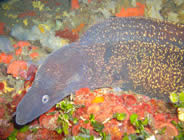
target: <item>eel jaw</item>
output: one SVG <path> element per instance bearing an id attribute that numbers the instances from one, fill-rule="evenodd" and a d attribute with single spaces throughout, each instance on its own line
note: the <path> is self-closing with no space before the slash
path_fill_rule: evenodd
<path id="1" fill-rule="evenodd" d="M 45 111 L 43 112 L 42 106 L 40 105 L 42 105 L 40 101 L 40 97 L 39 96 L 35 96 L 35 93 L 39 93 L 39 90 L 37 88 L 31 87 L 30 89 L 25 95 L 18 105 L 16 111 L 16 116 L 15 120 L 18 125 L 24 125 L 30 122 L 38 117 L 43 113 L 47 111 L 48 110 L 44 109 Z"/>
<path id="2" fill-rule="evenodd" d="M 40 115 L 35 113 L 37 112 L 31 112 L 32 109 L 31 108 L 36 105 L 32 105 L 30 108 L 28 104 L 30 103 L 28 102 L 27 101 L 27 99 L 30 99 L 26 97 L 27 93 L 25 96 L 18 105 L 16 111 L 16 116 L 15 120 L 18 125 L 24 125 L 30 122 L 39 116 Z M 26 105 L 26 101 L 27 103 Z"/>

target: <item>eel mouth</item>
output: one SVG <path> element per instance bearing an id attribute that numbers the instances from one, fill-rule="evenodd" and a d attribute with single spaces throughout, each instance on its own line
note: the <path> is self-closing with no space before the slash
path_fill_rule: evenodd
<path id="1" fill-rule="evenodd" d="M 16 112 L 16 118 L 15 119 L 17 124 L 20 125 L 24 125 L 28 122 L 24 120 L 26 119 L 25 118 L 21 116 L 24 116 L 20 114 L 22 113 L 18 112 Z"/>
<path id="2" fill-rule="evenodd" d="M 32 90 L 32 87 L 26 94 L 24 97 L 18 105 L 16 111 L 16 116 L 15 120 L 18 125 L 24 125 L 29 122 L 30 122 L 36 118 L 41 114 L 39 113 L 41 108 L 39 108 L 40 105 L 38 101 L 38 97 L 32 96 L 32 94 L 34 90 Z"/>
<path id="3" fill-rule="evenodd" d="M 45 112 L 38 112 L 33 109 L 26 110 L 22 107 L 24 107 L 22 103 L 20 103 L 17 108 L 15 120 L 16 122 L 16 124 L 20 125 L 24 125 L 28 123 L 33 121 L 33 120 L 37 118 L 42 114 Z"/>
<path id="4" fill-rule="evenodd" d="M 23 102 L 21 101 L 17 107 L 16 113 L 16 117 L 15 120 L 18 125 L 23 125 L 27 124 L 27 123 L 32 121 L 33 120 L 37 117 L 39 116 L 34 112 L 31 111 L 31 109 L 26 109 L 27 107 L 27 103 L 26 106 L 23 100 Z"/>

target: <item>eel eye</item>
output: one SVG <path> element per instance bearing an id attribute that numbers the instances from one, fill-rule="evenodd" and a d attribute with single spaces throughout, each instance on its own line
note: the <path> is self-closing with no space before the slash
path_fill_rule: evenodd
<path id="1" fill-rule="evenodd" d="M 48 102 L 49 100 L 49 96 L 48 95 L 44 95 L 42 98 L 42 103 L 44 103 L 44 104 Z"/>

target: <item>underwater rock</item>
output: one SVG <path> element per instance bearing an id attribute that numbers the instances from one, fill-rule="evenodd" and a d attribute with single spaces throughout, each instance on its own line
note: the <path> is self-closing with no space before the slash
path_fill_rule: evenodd
<path id="1" fill-rule="evenodd" d="M 11 44 L 11 42 L 8 38 L 4 36 L 0 36 L 0 50 L 3 52 L 9 53 L 10 52 L 14 50 L 14 49 Z"/>
<path id="2" fill-rule="evenodd" d="M 38 26 L 35 25 L 30 29 L 23 28 L 23 27 L 19 25 L 16 25 L 12 28 L 11 35 L 14 37 L 19 40 L 27 40 L 34 41 L 39 40 L 41 45 L 44 47 L 48 47 L 54 50 L 55 49 L 57 49 L 63 46 L 64 45 L 66 45 L 66 41 L 63 41 L 65 40 L 59 37 L 55 36 L 55 31 L 53 30 L 43 30 L 45 29 L 40 30 Z"/>
<path id="3" fill-rule="evenodd" d="M 25 29 L 21 26 L 17 24 L 12 28 L 12 29 L 10 33 L 10 35 L 14 37 L 18 40 L 28 40 L 29 36 L 30 33 L 28 29 Z"/>

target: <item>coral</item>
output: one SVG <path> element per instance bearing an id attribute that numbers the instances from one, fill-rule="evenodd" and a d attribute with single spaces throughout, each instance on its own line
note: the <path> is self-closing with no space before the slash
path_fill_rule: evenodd
<path id="1" fill-rule="evenodd" d="M 0 23 L 0 35 L 4 35 L 6 33 L 4 31 L 5 23 L 1 22 Z"/>
<path id="2" fill-rule="evenodd" d="M 0 82 L 0 90 L 1 92 L 4 88 L 4 83 L 2 82 Z"/>
<path id="3" fill-rule="evenodd" d="M 30 40 L 32 41 L 39 40 L 42 46 L 51 48 L 52 49 L 59 49 L 57 48 L 61 47 L 66 44 L 66 41 L 63 41 L 63 39 L 59 37 L 55 36 L 55 32 L 49 25 L 45 24 L 38 24 L 40 25 L 35 25 L 30 29 L 23 28 L 23 27 L 19 25 L 15 25 L 12 29 L 11 34 L 12 36 L 19 40 Z"/>
<path id="4" fill-rule="evenodd" d="M 23 22 L 23 23 L 26 27 L 28 24 L 28 19 L 24 19 Z"/>
<path id="5" fill-rule="evenodd" d="M 18 43 L 13 45 L 14 49 L 15 47 L 15 52 L 16 56 L 22 55 L 22 53 L 23 47 L 27 47 L 32 45 L 28 42 L 26 41 L 19 41 Z"/>
<path id="6" fill-rule="evenodd" d="M 39 24 L 38 27 L 41 33 L 45 33 L 47 31 L 45 30 L 50 31 L 51 29 L 51 27 L 46 24 Z"/>
<path id="7" fill-rule="evenodd" d="M 33 1 L 32 4 L 33 8 L 36 8 L 40 10 L 38 11 L 42 11 L 44 9 L 45 5 L 40 1 Z"/>
<path id="8" fill-rule="evenodd" d="M 18 61 L 13 61 L 8 67 L 7 72 L 8 74 L 12 74 L 14 76 L 12 77 L 16 77 L 19 76 L 20 72 L 26 70 L 27 70 L 27 63 L 25 61 L 17 60 Z"/>
<path id="9" fill-rule="evenodd" d="M 60 30 L 56 31 L 55 35 L 60 37 L 63 38 L 70 40 L 70 42 L 73 42 L 77 40 L 78 38 L 79 40 L 79 35 L 75 33 L 74 33 L 68 29 L 64 29 L 66 30 Z"/>
<path id="10" fill-rule="evenodd" d="M 178 130 L 177 129 L 173 124 L 169 123 L 162 123 L 162 125 L 161 123 L 159 127 L 160 129 L 160 130 L 164 128 L 165 128 L 165 134 L 163 134 L 163 135 L 158 138 L 160 139 L 166 139 L 164 140 L 169 139 L 174 136 L 176 136 L 178 135 Z"/>
<path id="11" fill-rule="evenodd" d="M 183 107 L 179 107 L 178 109 L 177 107 L 178 117 L 179 120 L 184 122 L 184 108 Z"/>
<path id="12" fill-rule="evenodd" d="M 46 128 L 50 130 L 55 130 L 57 128 L 57 124 L 59 113 L 58 112 L 52 115 L 48 115 L 49 113 L 53 113 L 55 110 L 55 108 L 53 108 L 46 113 L 40 116 L 39 121 L 42 128 Z"/>
<path id="13" fill-rule="evenodd" d="M 162 21 L 163 17 L 160 15 L 160 11 L 162 8 L 162 2 L 163 4 L 162 0 L 153 0 L 155 1 L 150 0 L 146 0 L 146 1 L 145 16 L 154 18 L 161 19 Z"/>
<path id="14" fill-rule="evenodd" d="M 26 41 L 19 41 L 18 43 L 14 45 L 15 49 L 17 47 L 23 48 L 21 47 L 30 46 L 32 45 L 28 42 Z"/>
<path id="15" fill-rule="evenodd" d="M 43 128 L 41 129 L 39 129 L 33 137 L 33 139 L 40 140 L 47 140 L 45 139 L 50 140 L 61 140 L 62 138 L 63 137 L 55 132 L 57 131 L 53 131 Z"/>
<path id="16" fill-rule="evenodd" d="M 6 93 L 11 92 L 15 89 L 8 86 L 6 81 L 2 81 L 1 84 L 3 84 L 3 90 L 2 88 L 3 93 Z"/>
<path id="17" fill-rule="evenodd" d="M 30 57 L 33 59 L 37 58 L 39 55 L 37 52 L 32 52 L 31 54 L 30 52 Z"/>
<path id="18" fill-rule="evenodd" d="M 125 8 L 122 8 L 120 12 L 116 14 L 116 17 L 121 17 L 136 16 L 143 16 L 144 14 L 144 8 L 145 8 L 144 4 L 142 4 L 138 2 L 137 1 L 136 6 L 135 8 L 127 8 L 125 11 Z"/>
<path id="19" fill-rule="evenodd" d="M 11 54 L 1 53 L 0 54 L 0 63 L 3 63 L 8 64 L 12 61 L 13 57 Z"/>
<path id="20" fill-rule="evenodd" d="M 7 17 L 9 18 L 16 19 L 18 16 L 14 14 L 8 14 Z"/>
<path id="21" fill-rule="evenodd" d="M 84 27 L 85 25 L 86 24 L 83 23 L 79 24 L 76 28 L 72 29 L 72 32 L 75 34 L 79 33 Z"/>
<path id="22" fill-rule="evenodd" d="M 2 4 L 3 11 L 4 10 L 10 10 L 11 9 L 11 5 L 7 3 L 6 3 Z"/>
<path id="23" fill-rule="evenodd" d="M 179 22 L 178 14 L 174 12 L 169 12 L 168 15 L 168 20 L 176 23 L 177 22 Z"/>
<path id="24" fill-rule="evenodd" d="M 36 16 L 36 13 L 33 11 L 25 11 L 27 12 L 23 12 L 19 14 L 18 13 L 18 18 L 23 18 L 29 16 Z"/>
<path id="25" fill-rule="evenodd" d="M 15 96 L 14 95 L 12 100 L 10 106 L 14 113 L 16 110 L 16 108 L 18 104 L 22 99 L 26 93 L 26 91 L 24 90 L 19 90 L 19 94 L 18 92 Z"/>
<path id="26" fill-rule="evenodd" d="M 7 120 L 2 120 L 1 118 L 0 123 L 0 138 L 2 139 L 6 139 L 10 136 L 14 129 L 13 124 L 11 124 L 7 122 L 5 121 Z"/>
<path id="27" fill-rule="evenodd" d="M 74 9 L 78 9 L 80 7 L 79 4 L 78 0 L 72 0 L 71 3 L 71 8 Z"/>
<path id="28" fill-rule="evenodd" d="M 171 120 L 177 121 L 176 114 L 171 115 L 170 113 L 165 113 L 166 110 L 164 108 L 162 109 L 159 108 L 158 100 L 153 100 L 149 98 L 145 100 L 148 97 L 135 95 L 131 90 L 129 94 L 123 93 L 119 96 L 112 94 L 112 91 L 108 93 L 102 92 L 99 90 L 95 90 L 91 92 L 88 88 L 84 88 L 76 91 L 76 96 L 74 100 L 75 105 L 84 105 L 84 107 L 78 108 L 74 113 L 74 117 L 78 117 L 78 123 L 72 126 L 72 134 L 76 135 L 80 133 L 80 128 L 82 127 L 88 129 L 90 132 L 90 134 L 97 135 L 91 125 L 86 121 L 89 120 L 90 122 L 90 114 L 93 114 L 96 121 L 103 122 L 104 126 L 103 132 L 111 135 L 111 139 L 121 139 L 124 133 L 131 134 L 137 131 L 130 123 L 132 116 L 132 114 L 136 113 L 138 120 L 144 120 L 149 116 L 153 116 L 149 120 L 149 126 L 144 126 L 146 131 L 150 134 L 154 134 L 156 136 L 168 139 L 174 136 L 178 135 L 178 131 L 175 126 L 171 124 Z M 166 134 L 160 135 L 162 134 L 155 134 L 153 131 L 157 129 L 156 131 L 158 131 L 164 127 L 166 127 Z M 121 113 L 125 115 L 125 119 L 124 117 L 123 120 L 119 120 L 113 116 L 122 114 Z M 156 101 L 156 110 L 152 103 Z M 155 123 L 151 123 L 152 120 Z M 154 129 L 150 129 L 150 127 Z"/>

